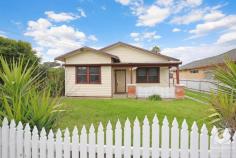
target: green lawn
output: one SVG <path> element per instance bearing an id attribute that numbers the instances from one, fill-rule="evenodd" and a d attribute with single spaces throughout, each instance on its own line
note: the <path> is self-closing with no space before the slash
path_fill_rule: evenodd
<path id="1" fill-rule="evenodd" d="M 66 111 L 61 118 L 58 126 L 62 129 L 69 127 L 70 131 L 76 125 L 80 130 L 83 124 L 88 128 L 92 122 L 97 127 L 100 121 L 105 124 L 110 120 L 114 126 L 118 118 L 119 118 L 123 126 L 123 124 L 127 117 L 133 122 L 136 116 L 137 116 L 141 122 L 146 114 L 150 121 L 156 113 L 160 121 L 166 115 L 171 122 L 175 116 L 181 124 L 184 118 L 186 118 L 189 125 L 195 120 L 200 125 L 202 125 L 202 122 L 206 122 L 206 117 L 209 106 L 187 99 L 181 100 L 170 100 L 156 101 L 129 99 L 90 99 L 68 98 L 63 98 L 62 101 L 64 104 L 64 108 Z"/>
<path id="2" fill-rule="evenodd" d="M 186 95 L 199 100 L 207 103 L 210 96 L 210 94 L 209 93 L 199 92 L 187 89 L 185 89 L 185 93 Z"/>

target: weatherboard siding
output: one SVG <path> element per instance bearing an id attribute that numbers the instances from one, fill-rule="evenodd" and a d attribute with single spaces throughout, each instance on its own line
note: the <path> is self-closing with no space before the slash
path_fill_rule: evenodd
<path id="1" fill-rule="evenodd" d="M 126 63 L 154 63 L 163 62 L 167 62 L 168 60 L 162 57 L 151 54 L 144 51 L 133 48 L 131 48 L 124 46 L 115 46 L 117 47 L 109 48 L 106 50 L 105 51 L 110 54 L 118 56 L 120 58 L 121 62 Z"/>
<path id="2" fill-rule="evenodd" d="M 65 67 L 65 95 L 68 96 L 90 96 L 111 97 L 112 93 L 111 72 L 111 67 L 109 66 L 102 66 L 101 69 L 101 84 L 76 84 L 75 79 L 75 67 Z"/>
<path id="3" fill-rule="evenodd" d="M 66 58 L 65 64 L 98 64 L 111 63 L 111 57 L 91 51 L 86 51 L 84 52 L 80 52 L 76 54 Z"/>

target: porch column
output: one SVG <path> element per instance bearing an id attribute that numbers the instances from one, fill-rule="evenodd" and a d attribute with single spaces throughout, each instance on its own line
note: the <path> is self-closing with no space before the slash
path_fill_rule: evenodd
<path id="1" fill-rule="evenodd" d="M 179 66 L 175 67 L 177 68 L 176 71 L 176 84 L 179 84 Z"/>
<path id="2" fill-rule="evenodd" d="M 131 76 L 130 81 L 131 79 L 130 83 L 133 84 L 133 67 L 129 68 L 132 70 L 130 70 L 131 72 Z"/>

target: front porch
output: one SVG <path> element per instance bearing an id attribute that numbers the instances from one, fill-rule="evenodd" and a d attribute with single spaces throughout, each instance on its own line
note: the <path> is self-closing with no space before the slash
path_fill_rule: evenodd
<path id="1" fill-rule="evenodd" d="M 156 94 L 160 95 L 163 98 L 176 98 L 176 86 L 178 86 L 179 82 L 179 73 L 178 69 L 179 69 L 178 65 L 174 65 L 170 64 L 168 65 L 154 64 L 138 65 L 113 65 L 112 68 L 112 96 L 115 97 L 122 95 L 123 97 L 140 98 L 146 98 L 151 95 Z M 170 80 L 170 68 L 173 68 L 171 67 L 175 67 L 177 71 L 176 72 L 176 85 L 173 85 Z M 140 69 L 146 69 L 147 72 L 146 72 Z M 146 76 L 142 75 L 146 73 Z M 180 89 L 179 87 L 178 90 Z"/>

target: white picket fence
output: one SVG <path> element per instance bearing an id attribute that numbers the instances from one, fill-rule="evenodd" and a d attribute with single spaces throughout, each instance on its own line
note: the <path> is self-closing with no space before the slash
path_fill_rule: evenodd
<path id="1" fill-rule="evenodd" d="M 172 125 L 170 125 L 166 117 L 165 117 L 161 126 L 160 125 L 156 116 L 155 116 L 150 126 L 146 116 L 143 122 L 142 127 L 138 119 L 134 120 L 133 129 L 129 120 L 126 121 L 122 129 L 121 123 L 117 121 L 114 131 L 109 120 L 105 130 L 101 122 L 96 133 L 93 125 L 92 124 L 88 132 L 88 134 L 84 125 L 79 135 L 76 126 L 71 135 L 68 129 L 66 129 L 63 136 L 60 128 L 57 132 L 55 136 L 51 129 L 48 136 L 43 128 L 40 133 L 35 126 L 31 132 L 31 130 L 28 124 L 23 128 L 22 124 L 18 123 L 17 128 L 14 120 L 9 123 L 7 119 L 4 119 L 3 124 L 0 130 L 0 137 L 1 147 L 0 153 L 2 158 L 114 158 L 141 158 L 161 158 L 227 158 L 236 158 L 236 141 L 232 142 L 229 141 L 229 134 L 227 129 L 224 130 L 223 138 L 219 139 L 216 127 L 213 128 L 209 137 L 205 123 L 199 131 L 197 124 L 194 122 L 189 132 L 188 126 L 185 120 L 183 122 L 180 128 L 176 119 L 173 120 Z M 235 134 L 234 139 L 236 138 Z"/>

